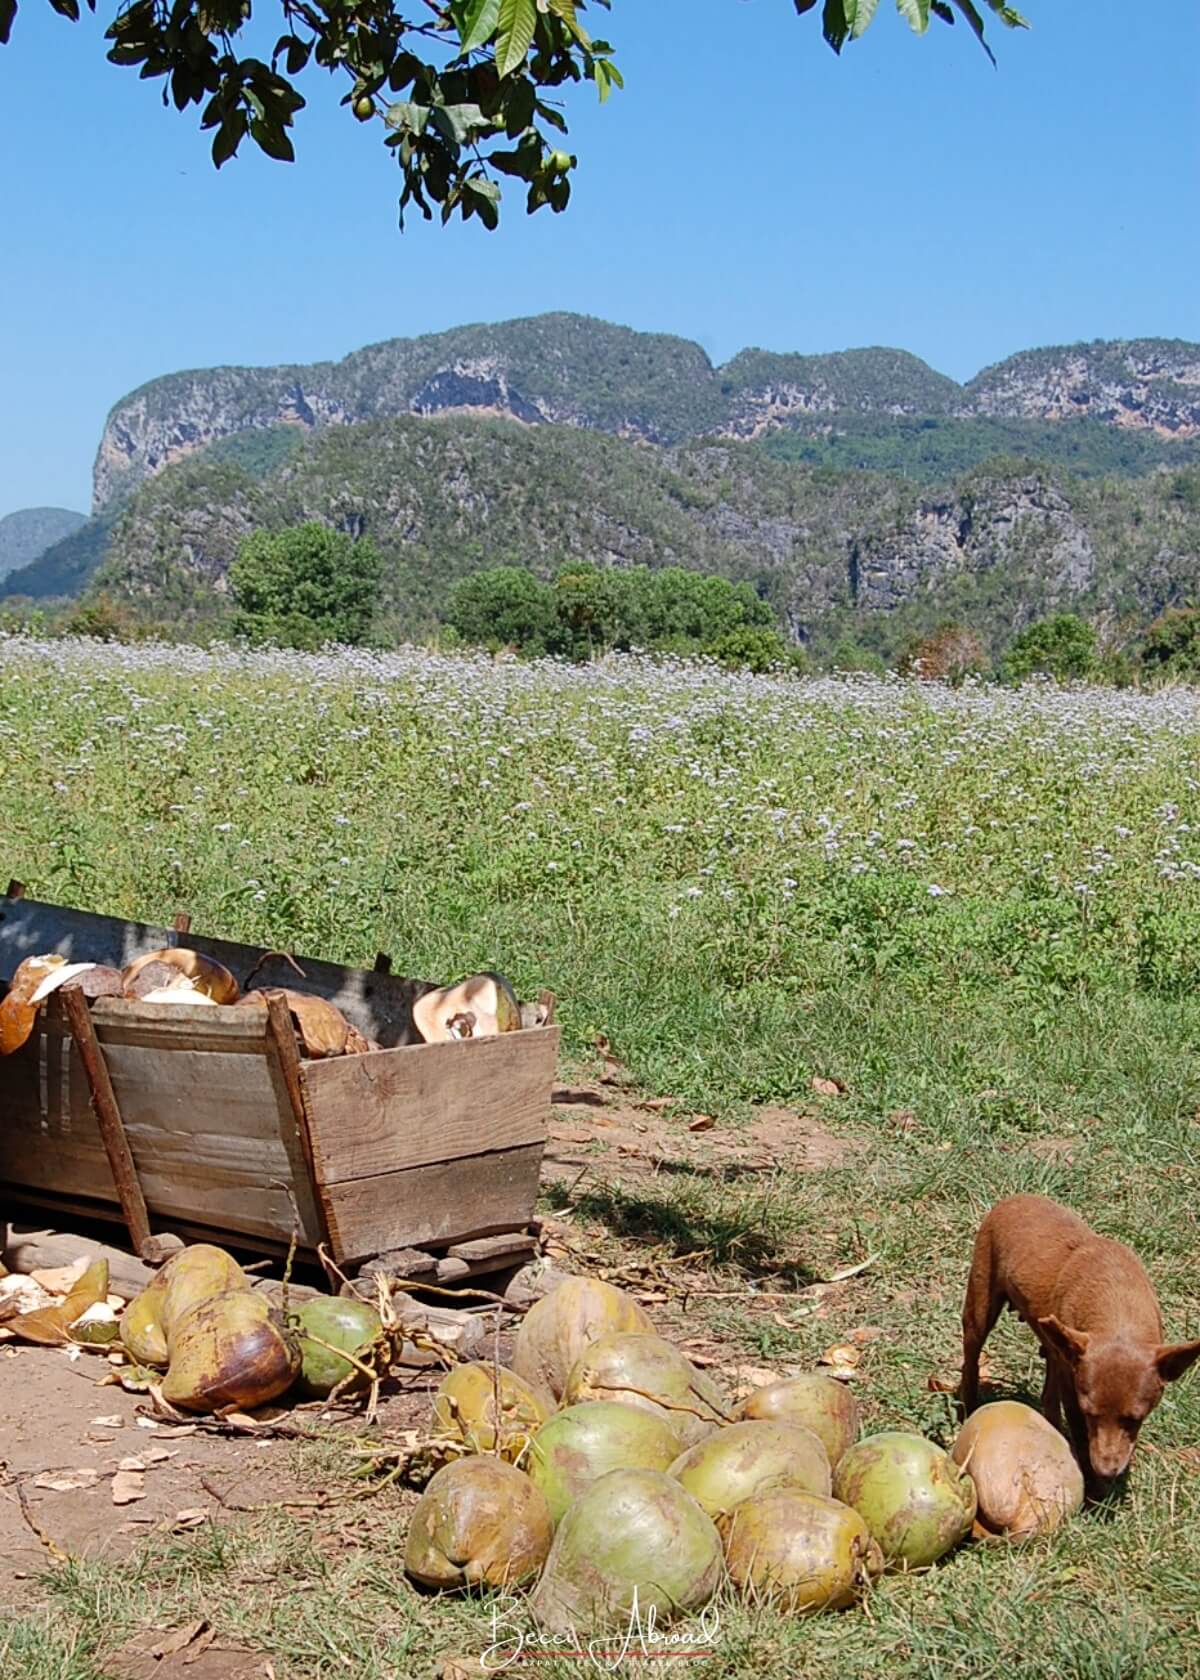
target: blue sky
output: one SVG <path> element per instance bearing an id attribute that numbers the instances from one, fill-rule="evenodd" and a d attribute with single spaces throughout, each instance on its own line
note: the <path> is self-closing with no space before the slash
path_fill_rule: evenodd
<path id="1" fill-rule="evenodd" d="M 26 504 L 89 505 L 91 464 L 107 409 L 145 379 L 183 367 L 335 358 L 373 340 L 564 308 L 697 339 L 718 362 L 748 345 L 816 352 L 878 343 L 906 348 L 959 379 L 1021 348 L 1107 336 L 1200 336 L 1200 6 L 1135 6 L 1128 0 L 1024 0 L 1032 32 L 993 31 L 996 71 L 961 26 L 916 39 L 885 2 L 868 35 L 836 59 L 821 42 L 815 12 L 798 19 L 786 0 L 616 0 L 607 27 L 628 85 L 600 110 L 591 91 L 571 95 L 572 142 L 582 162 L 568 213 L 527 218 L 513 188 L 499 232 L 397 224 L 398 175 L 372 125 L 357 125 L 335 102 L 341 91 L 321 77 L 297 123 L 297 165 L 277 165 L 248 152 L 216 174 L 195 116 L 162 109 L 157 86 L 105 61 L 101 37 L 113 0 L 100 0 L 101 18 L 71 26 L 40 0 L 23 0 L 10 46 L 0 49 L 0 212 L 3 289 L 1 322 L 0 515 Z"/>

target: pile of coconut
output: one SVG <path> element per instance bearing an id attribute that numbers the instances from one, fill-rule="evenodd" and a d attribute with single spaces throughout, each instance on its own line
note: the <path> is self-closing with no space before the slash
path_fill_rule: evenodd
<path id="1" fill-rule="evenodd" d="M 529 1610 L 543 1630 L 580 1636 L 627 1627 L 634 1604 L 660 1624 L 701 1609 L 724 1583 L 793 1614 L 847 1608 L 886 1570 L 919 1570 L 934 1564 L 970 1535 L 1011 1542 L 1053 1532 L 1082 1506 L 1083 1479 L 1064 1438 L 1032 1409 L 1009 1401 L 983 1407 L 970 1418 L 949 1453 L 920 1435 L 888 1431 L 861 1439 L 857 1401 L 843 1383 L 818 1373 L 770 1383 L 733 1409 L 710 1379 L 664 1339 L 635 1300 L 604 1282 L 573 1277 L 531 1307 L 517 1334 L 512 1369 L 470 1364 L 450 1371 L 434 1399 L 433 1431 L 457 1439 L 465 1454 L 434 1473 L 413 1516 L 405 1562 L 410 1578 L 426 1587 L 529 1589 Z"/>
<path id="2" fill-rule="evenodd" d="M 0 1056 L 19 1050 L 31 1036 L 40 1006 L 56 991 L 67 984 L 77 985 L 89 1001 L 104 997 L 119 997 L 148 1004 L 267 1007 L 266 988 L 244 990 L 224 964 L 195 950 L 179 947 L 146 953 L 122 969 L 86 961 L 70 962 L 56 953 L 28 957 L 21 962 L 0 1005 Z M 413 1024 L 424 1043 L 498 1035 L 543 1022 L 547 1004 L 520 1005 L 507 979 L 491 972 L 472 975 L 451 986 L 426 988 L 412 1005 Z M 303 1054 L 311 1059 L 377 1051 L 383 1046 L 363 1035 L 333 1004 L 318 995 L 276 987 L 286 1000 Z"/>

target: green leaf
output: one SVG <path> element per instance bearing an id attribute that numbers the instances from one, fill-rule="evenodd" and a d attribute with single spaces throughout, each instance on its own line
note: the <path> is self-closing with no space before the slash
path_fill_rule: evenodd
<path id="1" fill-rule="evenodd" d="M 823 9 L 822 28 L 823 36 L 828 45 L 839 54 L 849 34 L 849 27 L 846 17 L 844 0 L 825 0 Z"/>
<path id="2" fill-rule="evenodd" d="M 290 140 L 282 128 L 261 119 L 255 119 L 250 125 L 251 136 L 265 154 L 279 161 L 294 162 L 295 158 L 294 149 Z"/>
<path id="3" fill-rule="evenodd" d="M 461 44 L 461 49 L 464 54 L 482 47 L 490 40 L 496 30 L 499 19 L 501 0 L 469 0 L 464 16 Z"/>
<path id="4" fill-rule="evenodd" d="M 16 16 L 18 8 L 17 0 L 0 0 L 0 44 L 7 44 L 10 38 L 12 26 Z"/>
<path id="5" fill-rule="evenodd" d="M 430 107 L 410 102 L 398 102 L 388 107 L 384 115 L 386 125 L 403 133 L 419 134 L 423 132 L 430 117 Z"/>
<path id="6" fill-rule="evenodd" d="M 536 0 L 500 0 L 498 32 L 496 46 L 496 64 L 499 77 L 504 78 L 524 63 L 535 32 L 537 16 Z"/>
<path id="7" fill-rule="evenodd" d="M 952 3 L 958 11 L 968 22 L 973 32 L 994 66 L 996 61 L 991 49 L 985 38 L 983 20 L 972 0 L 952 0 Z"/>
<path id="8" fill-rule="evenodd" d="M 915 33 L 922 34 L 927 30 L 929 18 L 929 0 L 896 0 L 898 10 Z"/>
<path id="9" fill-rule="evenodd" d="M 212 156 L 214 164 L 218 169 L 235 154 L 239 145 L 247 130 L 247 118 L 245 112 L 239 109 L 230 113 L 217 131 L 212 144 Z"/>
<path id="10" fill-rule="evenodd" d="M 430 120 L 446 139 L 456 145 L 463 145 L 476 133 L 488 125 L 480 106 L 473 104 L 435 106 L 431 109 Z"/>

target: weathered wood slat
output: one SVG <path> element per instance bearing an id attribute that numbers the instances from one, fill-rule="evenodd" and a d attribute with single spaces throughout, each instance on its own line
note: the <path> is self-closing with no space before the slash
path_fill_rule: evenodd
<path id="1" fill-rule="evenodd" d="M 402 1170 L 325 1187 L 324 1202 L 331 1240 L 340 1263 L 355 1261 L 385 1249 L 437 1245 L 508 1230 L 525 1217 L 523 1210 L 532 1209 L 537 1193 L 543 1144 L 539 1142 L 508 1150 Z"/>
<path id="2" fill-rule="evenodd" d="M 558 1028 L 539 1028 L 505 1035 L 304 1064 L 302 1072 L 310 1112 L 314 1166 L 319 1189 L 395 1170 L 483 1154 L 486 1150 L 545 1143 L 548 1097 L 553 1081 L 559 1038 Z M 533 1209 L 514 1209 L 508 1226 L 519 1226 Z"/>
<path id="3" fill-rule="evenodd" d="M 453 1244 L 447 1250 L 449 1256 L 462 1259 L 473 1265 L 494 1259 L 505 1260 L 514 1255 L 528 1253 L 537 1247 L 536 1239 L 532 1234 L 522 1231 L 514 1231 Z"/>
<path id="4" fill-rule="evenodd" d="M 151 1234 L 146 1205 L 104 1056 L 99 1044 L 86 998 L 77 985 L 68 985 L 62 991 L 62 1008 L 88 1081 L 91 1108 L 106 1154 L 111 1175 L 135 1254 L 145 1255 Z"/>

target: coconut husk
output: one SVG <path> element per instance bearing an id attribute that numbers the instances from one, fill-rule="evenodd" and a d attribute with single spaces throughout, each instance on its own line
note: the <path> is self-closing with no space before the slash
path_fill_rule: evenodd
<path id="1" fill-rule="evenodd" d="M 328 1058 L 357 1052 L 366 1047 L 366 1041 L 332 1003 L 318 996 L 285 988 L 271 988 L 286 999 L 299 1040 L 306 1055 L 312 1059 Z M 267 994 L 266 990 L 249 992 L 241 1001 L 243 1006 L 267 1008 Z"/>
<path id="2" fill-rule="evenodd" d="M 52 992 L 68 982 L 82 977 L 97 965 L 89 963 L 68 963 L 64 957 L 56 953 L 26 957 L 17 968 L 7 993 L 0 1005 L 0 1054 L 7 1055 L 19 1050 L 28 1040 L 33 1030 L 38 1008 Z"/>
<path id="3" fill-rule="evenodd" d="M 173 982 L 163 979 L 161 970 L 164 966 L 174 971 L 174 977 L 182 976 L 192 982 L 196 989 L 218 1004 L 236 1004 L 240 994 L 238 983 L 230 971 L 214 959 L 184 947 L 161 949 L 144 955 L 125 967 L 123 974 L 126 996 L 143 997 L 146 992 L 162 989 Z M 146 970 L 153 970 L 152 975 L 146 976 Z"/>

